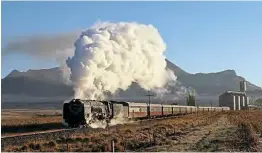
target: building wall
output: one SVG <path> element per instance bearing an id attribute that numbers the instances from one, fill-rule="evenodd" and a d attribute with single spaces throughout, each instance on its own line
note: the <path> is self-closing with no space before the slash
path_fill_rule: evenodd
<path id="1" fill-rule="evenodd" d="M 234 100 L 234 96 L 229 94 L 224 94 L 220 96 L 219 99 L 219 105 L 220 107 L 227 106 L 225 107 L 230 107 L 230 110 L 233 110 L 234 109 L 234 105 L 233 100 Z"/>
<path id="2" fill-rule="evenodd" d="M 220 107 L 227 106 L 225 107 L 230 107 L 230 110 L 242 110 L 247 108 L 248 104 L 248 97 L 246 95 L 238 94 L 225 93 L 220 96 L 219 97 L 219 105 Z"/>
<path id="3" fill-rule="evenodd" d="M 249 101 L 249 97 L 245 96 L 243 96 L 242 99 L 242 109 L 248 109 Z"/>

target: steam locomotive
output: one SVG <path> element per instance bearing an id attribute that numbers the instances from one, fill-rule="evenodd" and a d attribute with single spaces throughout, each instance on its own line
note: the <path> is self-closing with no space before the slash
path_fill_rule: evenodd
<path id="1" fill-rule="evenodd" d="M 97 121 L 103 121 L 109 124 L 111 120 L 115 118 L 133 119 L 148 118 L 153 118 L 167 116 L 182 114 L 192 113 L 196 112 L 213 111 L 226 111 L 230 109 L 229 107 L 207 107 L 185 106 L 175 105 L 157 104 L 153 104 L 130 102 L 108 101 L 86 100 L 77 99 L 73 99 L 70 101 L 64 103 L 63 108 L 63 124 L 68 127 L 78 127 L 87 126 Z"/>

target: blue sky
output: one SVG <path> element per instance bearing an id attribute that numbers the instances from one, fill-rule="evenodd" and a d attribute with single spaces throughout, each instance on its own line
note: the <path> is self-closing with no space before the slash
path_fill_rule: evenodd
<path id="1" fill-rule="evenodd" d="M 145 24 L 151 24 L 157 28 L 167 45 L 167 50 L 165 54 L 167 58 L 186 71 L 192 73 L 202 72 L 205 73 L 221 71 L 227 69 L 234 69 L 238 75 L 242 76 L 256 85 L 262 86 L 262 2 L 2 2 L 2 47 L 6 45 L 6 40 L 18 36 L 27 36 L 39 34 L 46 34 L 69 32 L 79 29 L 87 28 L 99 20 L 116 22 L 123 21 L 134 21 Z M 11 70 L 16 69 L 24 71 L 29 69 L 48 68 L 56 66 L 55 61 L 49 60 L 40 60 L 28 55 L 14 53 L 2 57 L 2 77 L 6 76 Z"/>

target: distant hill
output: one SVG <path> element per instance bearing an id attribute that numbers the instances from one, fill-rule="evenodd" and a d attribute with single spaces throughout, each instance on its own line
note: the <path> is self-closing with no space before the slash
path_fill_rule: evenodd
<path id="1" fill-rule="evenodd" d="M 189 86 L 190 86 L 196 90 L 198 94 L 216 94 L 221 93 L 227 90 L 239 91 L 240 85 L 239 87 L 239 82 L 244 79 L 243 77 L 239 76 L 237 76 L 236 72 L 233 70 L 227 70 L 215 73 L 201 73 L 191 74 L 186 72 L 171 62 L 167 60 L 167 67 L 172 70 L 174 70 L 177 77 L 179 81 L 181 81 L 184 85 Z M 247 90 L 249 91 L 258 90 L 262 90 L 261 88 L 247 81 Z"/>
<path id="2" fill-rule="evenodd" d="M 59 68 L 52 68 L 50 69 L 30 70 L 26 72 L 20 72 L 16 70 L 14 70 L 2 80 L 2 94 L 23 94 L 31 96 L 42 97 L 48 96 L 49 97 L 66 96 L 70 96 L 74 94 L 72 87 L 67 85 L 63 83 L 60 70 Z"/>
<path id="3" fill-rule="evenodd" d="M 2 79 L 2 94 L 7 95 L 25 95 L 39 97 L 55 97 L 72 96 L 74 92 L 71 86 L 67 85 L 62 81 L 61 72 L 59 68 L 53 68 L 49 69 L 31 70 L 25 72 L 20 72 L 14 69 L 9 75 Z M 186 72 L 171 62 L 167 60 L 167 68 L 174 71 L 178 79 L 177 83 L 175 88 L 170 88 L 171 94 L 175 95 L 181 92 L 186 92 L 190 89 L 195 89 L 196 93 L 202 95 L 208 95 L 219 94 L 227 90 L 239 90 L 239 81 L 243 79 L 241 76 L 237 76 L 236 72 L 233 70 L 228 70 L 220 72 L 214 73 L 209 73 L 205 74 L 203 73 L 191 74 Z M 119 91 L 118 94 L 121 97 L 130 97 L 139 95 L 144 96 L 145 90 L 141 89 L 138 84 L 133 83 L 127 91 Z M 254 85 L 247 81 L 247 89 L 250 91 L 256 91 L 259 93 L 262 89 Z"/>

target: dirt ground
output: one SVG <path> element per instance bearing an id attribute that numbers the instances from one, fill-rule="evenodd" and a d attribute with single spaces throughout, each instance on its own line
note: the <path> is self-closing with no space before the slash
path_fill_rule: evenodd
<path id="1" fill-rule="evenodd" d="M 222 152 L 228 152 L 232 151 L 236 152 L 245 151 L 262 151 L 262 130 L 260 131 L 262 123 L 262 119 L 259 119 L 258 116 L 262 116 L 262 112 L 250 112 L 240 111 L 238 112 L 210 112 L 195 114 L 190 114 L 178 117 L 169 118 L 146 121 L 136 122 L 114 126 L 107 129 L 101 129 L 101 132 L 88 132 L 76 133 L 69 136 L 57 137 L 57 139 L 38 141 L 40 142 L 20 144 L 17 146 L 6 147 L 4 151 L 57 151 L 61 152 L 66 151 L 81 152 L 112 151 L 111 142 L 114 141 L 114 150 L 117 151 L 154 152 L 165 151 L 178 152 L 199 151 L 207 152 L 211 151 Z"/>
<path id="2" fill-rule="evenodd" d="M 230 146 L 225 145 L 227 144 L 229 134 L 236 132 L 236 128 L 228 123 L 226 117 L 222 115 L 218 117 L 216 121 L 211 121 L 211 123 L 206 125 L 198 126 L 193 126 L 183 131 L 184 135 L 182 135 L 173 141 L 171 144 L 162 146 L 160 145 L 143 149 L 140 151 L 147 151 L 145 152 L 156 151 L 164 151 L 168 152 L 173 151 L 183 152 L 198 151 L 208 152 L 217 151 L 231 151 Z"/>

